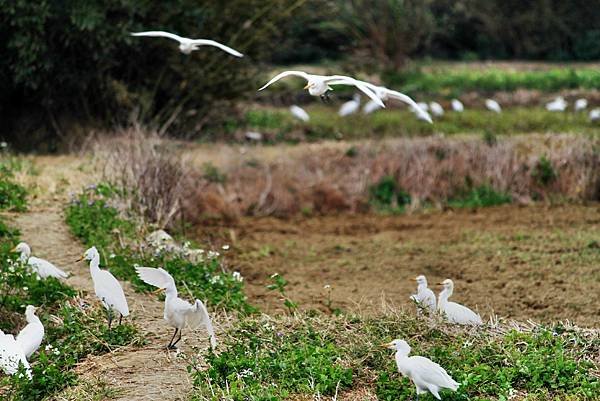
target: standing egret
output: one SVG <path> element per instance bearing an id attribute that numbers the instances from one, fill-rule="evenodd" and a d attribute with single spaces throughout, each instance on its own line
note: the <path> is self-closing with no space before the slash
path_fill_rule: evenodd
<path id="1" fill-rule="evenodd" d="M 111 328 L 113 317 L 114 310 L 120 314 L 119 325 L 122 321 L 122 318 L 129 315 L 129 308 L 121 285 L 113 275 L 108 271 L 99 269 L 100 257 L 99 253 L 94 246 L 86 250 L 81 260 L 90 261 L 89 265 L 96 296 L 98 297 L 107 311 L 108 319 L 108 327 Z"/>
<path id="2" fill-rule="evenodd" d="M 583 98 L 580 98 L 575 101 L 574 107 L 575 111 L 581 111 L 587 108 L 588 107 L 588 103 L 587 99 Z"/>
<path id="3" fill-rule="evenodd" d="M 40 320 L 35 314 L 36 308 L 31 305 L 27 305 L 25 313 L 26 319 L 28 323 L 19 333 L 16 338 L 16 341 L 20 346 L 26 357 L 26 358 L 30 358 L 33 354 L 40 346 L 44 337 L 45 330 L 43 325 Z"/>
<path id="4" fill-rule="evenodd" d="M 178 297 L 178 294 L 173 277 L 165 270 L 161 268 L 141 267 L 136 267 L 136 270 L 141 280 L 148 284 L 165 290 L 166 295 L 165 299 L 164 320 L 171 326 L 176 329 L 167 348 L 173 349 L 181 339 L 182 335 L 182 330 L 187 326 L 193 330 L 203 324 L 209 334 L 211 347 L 214 349 L 217 343 L 212 323 L 205 306 L 198 298 L 193 305 L 186 301 Z M 179 338 L 173 343 L 178 332 Z"/>
<path id="5" fill-rule="evenodd" d="M 463 112 L 464 110 L 464 106 L 462 102 L 460 100 L 456 99 L 452 99 L 451 104 L 453 111 L 458 112 Z"/>
<path id="6" fill-rule="evenodd" d="M 444 290 L 439 294 L 438 301 L 438 309 L 450 323 L 465 325 L 479 325 L 483 324 L 481 317 L 470 309 L 457 303 L 448 301 L 453 292 L 454 285 L 452 280 L 446 278 L 442 283 Z"/>
<path id="7" fill-rule="evenodd" d="M 600 120 L 600 108 L 591 109 L 588 116 L 591 122 L 595 122 L 599 120 Z"/>
<path id="8" fill-rule="evenodd" d="M 545 105 L 547 111 L 558 112 L 562 112 L 567 108 L 568 104 L 562 96 L 559 96 L 552 101 L 546 104 L 546 107 Z"/>
<path id="9" fill-rule="evenodd" d="M 487 109 L 496 113 L 501 113 L 502 111 L 502 109 L 499 103 L 496 101 L 492 99 L 486 99 L 485 101 L 485 105 Z"/>
<path id="10" fill-rule="evenodd" d="M 423 275 L 418 275 L 415 279 L 417 282 L 417 293 L 411 296 L 411 299 L 417 303 L 419 307 L 426 308 L 430 314 L 435 313 L 436 309 L 436 299 L 435 295 L 432 290 L 428 288 L 427 278 Z"/>
<path id="11" fill-rule="evenodd" d="M 370 114 L 381 108 L 381 106 L 376 102 L 372 100 L 370 100 L 364 105 L 362 110 L 364 114 Z"/>
<path id="12" fill-rule="evenodd" d="M 31 256 L 31 250 L 28 244 L 24 242 L 20 242 L 16 247 L 11 250 L 13 252 L 20 252 L 20 262 L 27 263 L 30 267 L 40 278 L 44 279 L 50 277 L 54 277 L 58 279 L 64 279 L 69 275 L 46 260 L 32 256 Z"/>
<path id="13" fill-rule="evenodd" d="M 326 76 L 311 74 L 301 71 L 285 71 L 272 78 L 269 82 L 258 90 L 261 91 L 281 79 L 290 76 L 300 77 L 306 80 L 308 84 L 303 88 L 308 90 L 309 94 L 313 96 L 319 96 L 323 99 L 326 99 L 326 91 L 333 90 L 330 85 L 351 85 L 356 87 L 376 102 L 382 107 L 386 107 L 378 96 L 362 82 L 350 77 L 338 75 Z"/>
<path id="14" fill-rule="evenodd" d="M 456 392 L 460 384 L 450 377 L 444 368 L 427 358 L 419 356 L 409 356 L 411 348 L 407 342 L 400 339 L 396 339 L 389 343 L 381 345 L 384 347 L 395 350 L 395 359 L 398 370 L 403 376 L 407 377 L 412 381 L 416 388 L 417 400 L 419 399 L 419 395 L 428 392 L 432 394 L 436 399 L 441 400 L 439 391 L 443 389 L 449 389 Z"/>
<path id="15" fill-rule="evenodd" d="M 147 31 L 143 32 L 131 33 L 131 36 L 141 37 L 139 36 L 152 37 L 165 37 L 179 42 L 179 48 L 182 53 L 188 55 L 193 51 L 198 50 L 200 46 L 214 46 L 236 57 L 243 57 L 243 54 L 227 46 L 213 40 L 203 39 L 194 39 L 178 36 L 178 35 L 163 31 Z"/>
<path id="16" fill-rule="evenodd" d="M 354 94 L 353 99 L 347 102 L 343 103 L 338 112 L 338 115 L 344 117 L 355 113 L 359 110 L 360 106 L 361 99 L 359 94 Z"/>
<path id="17" fill-rule="evenodd" d="M 18 370 L 21 363 L 26 370 L 27 377 L 31 379 L 32 376 L 30 366 L 22 349 L 15 339 L 13 335 L 9 334 L 6 334 L 0 329 L 0 368 L 7 374 L 14 375 Z"/>
<path id="18" fill-rule="evenodd" d="M 442 106 L 439 103 L 435 102 L 430 102 L 429 107 L 430 110 L 432 114 L 436 117 L 440 117 L 444 115 L 444 110 Z"/>
<path id="19" fill-rule="evenodd" d="M 289 109 L 290 113 L 296 118 L 302 121 L 306 122 L 310 121 L 310 117 L 308 113 L 302 108 L 296 105 L 292 105 Z"/>

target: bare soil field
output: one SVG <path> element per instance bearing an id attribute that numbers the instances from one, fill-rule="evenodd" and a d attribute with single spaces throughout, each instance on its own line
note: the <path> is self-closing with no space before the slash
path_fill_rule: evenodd
<path id="1" fill-rule="evenodd" d="M 251 301 L 270 313 L 284 307 L 277 294 L 266 289 L 271 274 L 278 273 L 288 280 L 287 295 L 303 308 L 375 311 L 381 308 L 382 299 L 395 305 L 412 308 L 408 297 L 415 291 L 414 276 L 425 273 L 436 293 L 440 290 L 436 283 L 450 277 L 456 282 L 454 300 L 479 310 L 486 318 L 493 314 L 509 318 L 540 321 L 569 320 L 583 326 L 595 326 L 600 312 L 598 305 L 594 300 L 600 286 L 600 273 L 597 267 L 600 260 L 600 205 L 531 206 L 509 206 L 467 211 L 426 212 L 410 215 L 344 215 L 283 220 L 272 218 L 243 218 L 234 226 L 205 226 L 197 230 L 197 239 L 218 244 L 233 243 L 228 255 L 231 265 L 245 276 Z M 326 284 L 332 287 L 331 302 L 329 306 Z"/>

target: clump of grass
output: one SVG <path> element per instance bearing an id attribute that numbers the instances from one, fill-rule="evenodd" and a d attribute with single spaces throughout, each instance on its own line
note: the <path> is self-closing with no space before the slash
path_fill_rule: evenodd
<path id="1" fill-rule="evenodd" d="M 375 184 L 371 186 L 369 190 L 370 194 L 370 202 L 377 210 L 403 211 L 406 206 L 410 204 L 411 200 L 410 194 L 400 188 L 395 178 L 391 176 L 384 176 Z"/>
<path id="2" fill-rule="evenodd" d="M 551 161 L 544 154 L 536 163 L 532 172 L 532 178 L 540 185 L 545 187 L 549 185 L 554 182 L 557 178 L 557 174 L 553 166 Z"/>
<path id="3" fill-rule="evenodd" d="M 14 181 L 14 171 L 19 168 L 19 165 L 12 159 L 5 160 L 0 158 L 0 210 L 8 210 L 22 212 L 26 210 L 27 206 L 27 190 L 22 186 Z"/>
<path id="4" fill-rule="evenodd" d="M 455 197 L 448 200 L 448 204 L 450 207 L 461 208 L 476 208 L 496 206 L 513 202 L 511 196 L 508 194 L 497 191 L 489 185 L 481 185 L 467 190 Z"/>

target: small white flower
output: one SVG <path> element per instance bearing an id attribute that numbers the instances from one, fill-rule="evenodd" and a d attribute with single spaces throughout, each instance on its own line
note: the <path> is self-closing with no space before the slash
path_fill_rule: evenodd
<path id="1" fill-rule="evenodd" d="M 110 260 L 111 259 L 112 259 L 116 257 L 116 254 L 112 253 L 109 255 Z"/>
<path id="2" fill-rule="evenodd" d="M 238 271 L 235 271 L 232 275 L 235 280 L 241 282 L 242 282 L 244 278 L 241 275 Z"/>
<path id="3" fill-rule="evenodd" d="M 45 346 L 45 351 L 51 351 L 53 348 L 54 347 L 50 344 L 49 344 Z"/>
<path id="4" fill-rule="evenodd" d="M 226 244 L 227 245 L 223 245 L 222 248 L 224 250 L 229 250 L 230 246 Z"/>
<path id="5" fill-rule="evenodd" d="M 332 286 L 328 284 L 323 287 L 325 289 L 330 289 L 331 287 Z"/>

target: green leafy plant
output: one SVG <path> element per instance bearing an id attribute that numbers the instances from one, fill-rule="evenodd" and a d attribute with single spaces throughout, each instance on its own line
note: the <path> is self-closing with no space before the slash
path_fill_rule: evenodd
<path id="1" fill-rule="evenodd" d="M 476 208 L 494 206 L 510 203 L 512 200 L 511 195 L 497 191 L 489 185 L 480 185 L 462 193 L 458 196 L 448 200 L 448 205 L 452 207 L 461 208 Z"/>
<path id="2" fill-rule="evenodd" d="M 291 314 L 298 309 L 298 304 L 290 299 L 286 294 L 286 289 L 288 282 L 285 278 L 277 273 L 270 275 L 270 279 L 273 283 L 266 286 L 271 291 L 277 291 L 280 295 L 284 302 L 284 306 L 289 310 L 287 311 Z"/>
<path id="3" fill-rule="evenodd" d="M 395 178 L 391 176 L 383 176 L 377 184 L 371 186 L 369 190 L 370 194 L 370 200 L 372 205 L 381 210 L 396 210 L 403 211 L 406 206 L 410 204 L 411 200 L 410 195 L 401 188 L 399 186 Z"/>
<path id="4" fill-rule="evenodd" d="M 532 177 L 539 185 L 543 186 L 547 186 L 554 182 L 557 178 L 557 174 L 551 162 L 544 154 L 537 162 L 532 172 Z"/>

